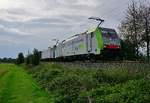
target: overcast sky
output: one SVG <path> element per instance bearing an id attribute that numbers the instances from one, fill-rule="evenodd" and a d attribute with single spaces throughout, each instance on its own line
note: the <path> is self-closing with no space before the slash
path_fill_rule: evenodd
<path id="1" fill-rule="evenodd" d="M 0 0 L 0 57 L 16 57 L 19 51 L 20 52 L 27 53 L 28 49 L 29 50 L 31 51 L 34 47 L 40 50 L 44 49 L 55 43 L 51 40 L 53 39 L 57 39 L 62 40 L 74 34 L 83 32 L 87 29 L 94 26 L 95 25 L 97 25 L 97 22 L 88 20 L 89 17 L 93 16 L 100 17 L 105 20 L 104 27 L 108 27 L 117 29 L 120 23 L 124 16 L 124 13 L 129 3 L 129 0 Z"/>

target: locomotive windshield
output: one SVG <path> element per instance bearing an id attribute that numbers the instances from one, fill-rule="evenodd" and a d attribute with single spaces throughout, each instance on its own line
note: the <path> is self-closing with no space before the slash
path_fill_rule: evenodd
<path id="1" fill-rule="evenodd" d="M 116 31 L 113 29 L 102 28 L 102 36 L 108 38 L 117 38 L 118 37 Z"/>

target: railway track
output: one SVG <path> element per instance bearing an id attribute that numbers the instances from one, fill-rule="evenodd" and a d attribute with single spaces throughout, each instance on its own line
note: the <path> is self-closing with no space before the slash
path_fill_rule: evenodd
<path id="1" fill-rule="evenodd" d="M 131 68 L 129 67 L 136 68 L 142 68 L 143 64 L 145 67 L 146 68 L 150 68 L 150 63 L 148 63 L 140 61 L 99 61 L 93 62 L 87 61 L 81 62 L 83 61 L 75 61 L 73 62 L 57 62 L 55 63 L 61 64 L 67 67 L 68 69 L 68 67 L 71 68 L 82 68 L 82 69 L 86 68 L 84 69 L 89 68 L 94 68 L 92 69 L 96 68 L 94 69 L 105 68 L 113 68 L 118 67 L 116 68 L 120 67 L 123 68 L 121 67 L 127 68 Z"/>

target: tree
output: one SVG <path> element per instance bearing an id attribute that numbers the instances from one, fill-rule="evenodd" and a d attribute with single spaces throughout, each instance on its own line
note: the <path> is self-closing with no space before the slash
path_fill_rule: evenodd
<path id="1" fill-rule="evenodd" d="M 149 48 L 150 42 L 149 38 L 150 30 L 149 31 L 150 27 L 150 5 L 145 1 L 147 3 L 143 3 L 143 0 L 142 2 L 138 2 L 132 1 L 132 2 L 129 6 L 127 10 L 125 19 L 121 22 L 121 26 L 119 28 L 121 35 L 122 33 L 123 39 L 126 43 L 127 40 L 131 45 L 125 45 L 127 46 L 131 46 L 128 48 L 132 47 L 134 51 L 133 53 L 135 53 L 137 59 L 140 55 L 139 48 L 144 47 L 145 47 L 145 44 L 147 44 L 147 57 L 149 61 L 149 50 L 150 52 Z"/>
<path id="2" fill-rule="evenodd" d="M 138 10 L 138 6 L 136 2 L 132 1 L 132 2 L 129 6 L 126 13 L 126 17 L 122 22 L 120 28 L 119 27 L 121 34 L 126 38 L 124 39 L 128 39 L 134 46 L 134 52 L 136 55 L 136 57 L 138 57 L 139 51 L 139 45 L 141 40 L 140 36 L 141 38 L 140 33 L 140 26 L 139 19 L 140 19 Z"/>
<path id="3" fill-rule="evenodd" d="M 33 55 L 32 54 L 28 54 L 26 58 L 26 62 L 25 60 L 26 65 L 31 64 L 32 64 L 33 59 Z"/>
<path id="4" fill-rule="evenodd" d="M 19 53 L 18 56 L 17 60 L 17 64 L 21 64 L 24 63 L 24 57 L 23 53 Z"/>
<path id="5" fill-rule="evenodd" d="M 141 29 L 142 27 L 143 33 L 142 31 L 143 34 L 142 39 L 145 43 L 146 41 L 147 55 L 147 59 L 149 62 L 150 56 L 149 58 L 150 50 L 150 4 L 146 4 L 142 3 L 140 5 L 140 14 L 142 18 L 141 20 L 142 24 Z"/>
<path id="6" fill-rule="evenodd" d="M 122 48 L 121 53 L 122 59 L 129 60 L 134 60 L 134 59 L 136 56 L 134 46 L 133 42 L 132 44 L 128 39 L 124 40 L 121 40 L 121 46 Z"/>
<path id="7" fill-rule="evenodd" d="M 32 64 L 34 65 L 38 65 L 40 61 L 40 54 L 38 50 L 36 49 L 34 49 L 33 53 L 33 57 L 32 61 L 33 59 Z"/>
<path id="8" fill-rule="evenodd" d="M 38 65 L 40 62 L 40 56 L 41 58 L 40 52 L 36 49 L 34 49 L 32 54 L 28 54 L 26 58 L 26 62 L 25 60 L 27 66 L 29 64 L 35 65 Z"/>

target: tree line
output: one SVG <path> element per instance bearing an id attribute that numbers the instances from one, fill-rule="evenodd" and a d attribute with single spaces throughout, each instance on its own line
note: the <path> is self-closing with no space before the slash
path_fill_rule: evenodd
<path id="1" fill-rule="evenodd" d="M 150 60 L 150 2 L 149 4 L 148 0 L 142 0 L 137 2 L 132 0 L 128 7 L 125 14 L 125 17 L 122 21 L 120 26 L 119 27 L 120 33 L 122 37 L 122 49 L 123 57 L 126 59 L 132 59 L 137 60 L 145 53 L 148 61 Z M 144 52 L 144 48 L 145 50 L 146 52 Z"/>
<path id="2" fill-rule="evenodd" d="M 19 53 L 17 59 L 16 60 L 16 64 L 20 64 L 25 63 L 27 65 L 38 65 L 40 62 L 40 57 L 41 57 L 40 53 L 36 48 L 35 50 L 34 48 L 33 53 L 29 53 L 25 58 L 23 54 L 24 53 Z"/>
<path id="3" fill-rule="evenodd" d="M 4 57 L 6 58 L 0 58 L 0 62 L 5 63 L 15 63 L 16 59 L 12 58 L 8 58 Z"/>

